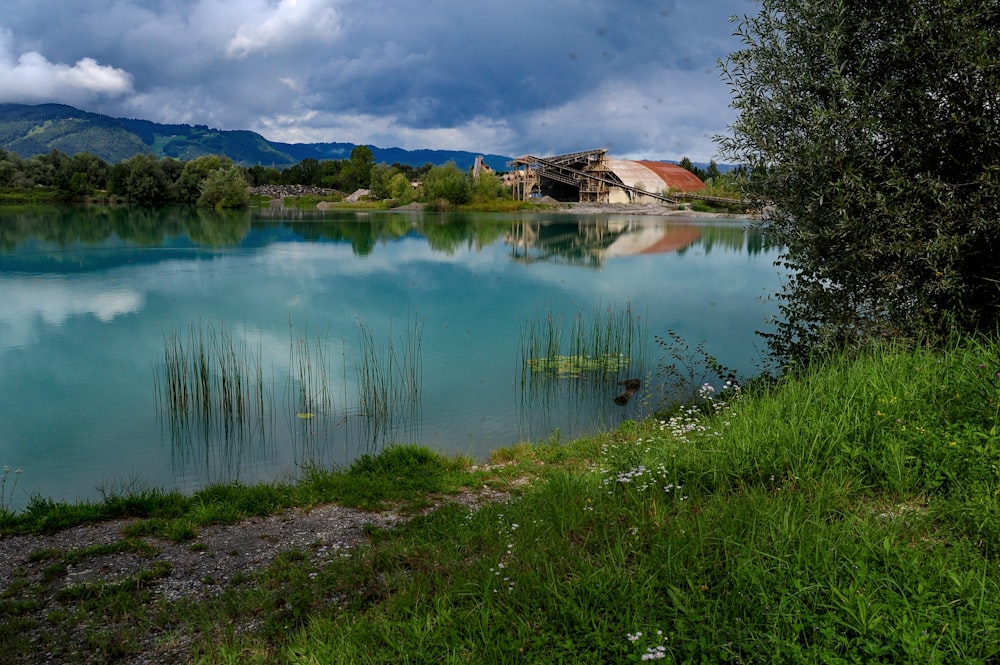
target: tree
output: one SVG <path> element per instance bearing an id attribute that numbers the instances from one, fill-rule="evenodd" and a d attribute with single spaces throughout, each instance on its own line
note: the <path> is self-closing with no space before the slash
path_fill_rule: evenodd
<path id="1" fill-rule="evenodd" d="M 430 201 L 444 200 L 457 205 L 467 203 L 471 198 L 471 189 L 468 177 L 458 168 L 454 162 L 449 161 L 444 165 L 431 168 L 424 177 L 423 184 L 423 200 Z"/>
<path id="2" fill-rule="evenodd" d="M 700 179 L 704 180 L 706 176 L 705 171 L 694 165 L 688 156 L 684 156 L 678 164 L 681 167 L 697 176 Z"/>
<path id="3" fill-rule="evenodd" d="M 102 189 L 106 187 L 110 168 L 106 162 L 91 153 L 84 152 L 75 154 L 70 161 L 71 178 L 76 177 L 77 182 L 83 182 L 87 189 L 93 188 Z M 84 190 L 75 189 L 73 193 L 88 193 Z"/>
<path id="4" fill-rule="evenodd" d="M 370 171 L 370 181 L 368 187 L 371 197 L 378 200 L 382 200 L 392 198 L 389 192 L 389 184 L 393 176 L 397 174 L 395 170 L 383 163 L 374 166 Z"/>
<path id="5" fill-rule="evenodd" d="M 122 168 L 119 174 L 117 167 L 112 170 L 112 180 L 121 175 L 121 191 L 114 192 L 123 194 L 130 202 L 139 204 L 148 205 L 164 203 L 172 198 L 172 189 L 173 183 L 168 180 L 155 156 L 148 154 L 138 154 L 133 157 L 120 163 Z"/>
<path id="6" fill-rule="evenodd" d="M 472 190 L 473 198 L 479 201 L 487 202 L 510 197 L 509 191 L 504 185 L 500 177 L 496 173 L 490 172 L 483 172 L 475 180 L 472 184 Z"/>
<path id="7" fill-rule="evenodd" d="M 281 180 L 281 172 L 277 169 L 273 167 L 265 167 L 261 165 L 255 165 L 247 168 L 247 176 L 249 183 L 253 186 L 280 184 Z"/>
<path id="8" fill-rule="evenodd" d="M 193 203 L 199 200 L 203 193 L 203 186 L 208 177 L 214 172 L 221 169 L 228 169 L 234 164 L 230 158 L 220 155 L 205 155 L 186 162 L 176 182 L 178 200 L 188 203 Z"/>
<path id="9" fill-rule="evenodd" d="M 715 160 L 710 160 L 708 167 L 704 173 L 702 180 L 706 181 L 714 181 L 718 179 L 721 175 L 717 164 Z"/>
<path id="10" fill-rule="evenodd" d="M 320 186 L 320 162 L 314 158 L 304 158 L 299 164 L 301 176 L 300 184 L 311 186 Z"/>
<path id="11" fill-rule="evenodd" d="M 746 191 L 769 210 L 765 225 L 773 241 L 783 246 L 782 260 L 790 275 L 779 297 L 781 320 L 767 342 L 777 360 L 805 360 L 813 353 L 853 346 L 883 336 L 901 336 L 932 343 L 952 333 L 996 332 L 1000 307 L 1000 72 L 995 54 L 1000 53 L 1000 4 L 983 0 L 897 0 L 881 3 L 859 1 L 763 0 L 760 14 L 737 21 L 743 46 L 721 64 L 734 95 L 732 105 L 739 113 L 729 136 L 717 137 L 723 154 L 747 167 Z"/>
<path id="12" fill-rule="evenodd" d="M 374 166 L 374 158 L 371 150 L 368 146 L 360 145 L 352 149 L 349 160 L 344 163 L 338 175 L 337 188 L 348 193 L 353 192 L 359 188 L 368 186 L 371 178 L 371 171 Z"/>
<path id="13" fill-rule="evenodd" d="M 249 186 L 242 170 L 239 166 L 231 165 L 215 169 L 209 172 L 201 185 L 201 194 L 197 201 L 199 207 L 212 207 L 218 210 L 224 209 L 243 208 L 249 204 Z"/>
<path id="14" fill-rule="evenodd" d="M 414 189 L 408 177 L 403 173 L 396 173 L 390 180 L 388 184 L 388 189 L 389 197 L 401 205 L 409 204 L 414 198 L 415 194 Z"/>

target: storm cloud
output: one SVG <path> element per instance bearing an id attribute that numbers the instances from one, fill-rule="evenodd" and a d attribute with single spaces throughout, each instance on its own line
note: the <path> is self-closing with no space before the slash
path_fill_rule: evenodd
<path id="1" fill-rule="evenodd" d="M 712 135 L 723 133 L 734 118 L 716 62 L 738 47 L 729 17 L 757 12 L 752 0 L 614 0 L 512 0 L 486 3 L 463 0 L 126 0 L 110 3 L 58 0 L 7 0 L 0 22 L 0 102 L 35 103 L 58 102 L 114 116 L 258 131 L 271 140 L 290 142 L 349 142 L 387 147 L 456 149 L 503 154 L 553 154 L 606 146 L 617 157 L 706 161 L 716 155 Z"/>

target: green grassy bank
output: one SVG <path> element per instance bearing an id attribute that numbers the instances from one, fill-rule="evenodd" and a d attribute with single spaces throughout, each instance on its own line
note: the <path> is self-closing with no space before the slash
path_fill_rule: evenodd
<path id="1" fill-rule="evenodd" d="M 411 447 L 392 448 L 340 472 L 313 471 L 294 485 L 212 488 L 194 497 L 156 493 L 110 497 L 101 507 L 77 508 L 36 502 L 20 515 L 3 514 L 4 531 L 45 530 L 80 519 L 126 514 L 142 514 L 127 542 L 155 547 L 155 537 L 193 538 L 202 524 L 331 500 L 370 508 L 388 500 L 405 508 L 425 505 L 429 497 L 487 485 L 512 491 L 512 499 L 473 511 L 456 504 L 416 517 L 399 529 L 372 532 L 370 545 L 319 566 L 304 552 L 290 552 L 269 569 L 236 583 L 219 599 L 171 604 L 148 600 L 148 582 L 108 591 L 102 598 L 68 596 L 52 621 L 84 622 L 96 635 L 110 622 L 161 632 L 163 640 L 191 639 L 192 659 L 206 663 L 608 663 L 654 660 L 681 663 L 988 663 L 1000 660 L 1000 344 L 968 342 L 944 351 L 884 350 L 828 363 L 770 389 L 703 391 L 704 403 L 674 416 L 627 424 L 614 433 L 568 442 L 553 441 L 498 450 L 487 469 Z M 25 619 L 32 590 L 19 589 L 0 600 L 0 624 L 10 627 Z M 4 628 L 0 646 L 5 657 L 31 653 L 13 628 Z M 128 629 L 118 627 L 115 643 L 128 654 Z M 72 518 L 73 510 L 98 514 Z"/>

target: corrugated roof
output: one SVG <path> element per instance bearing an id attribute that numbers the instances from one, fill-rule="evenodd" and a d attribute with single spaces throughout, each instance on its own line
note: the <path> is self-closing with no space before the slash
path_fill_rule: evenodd
<path id="1" fill-rule="evenodd" d="M 661 179 L 674 189 L 684 191 L 697 191 L 705 188 L 705 183 L 701 181 L 698 177 L 689 171 L 677 165 L 665 162 L 647 161 L 639 161 L 638 163 L 657 173 Z"/>
<path id="2" fill-rule="evenodd" d="M 608 158 L 607 165 L 624 184 L 651 192 L 658 193 L 668 188 L 683 191 L 693 191 L 702 189 L 706 186 L 697 176 L 679 166 L 665 162 L 624 160 Z"/>
<path id="3" fill-rule="evenodd" d="M 625 185 L 653 192 L 660 192 L 665 188 L 665 184 L 658 174 L 638 162 L 609 158 L 605 161 L 607 166 Z"/>

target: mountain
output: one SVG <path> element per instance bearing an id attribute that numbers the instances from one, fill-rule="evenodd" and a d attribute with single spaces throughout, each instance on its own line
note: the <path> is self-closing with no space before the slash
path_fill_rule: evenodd
<path id="1" fill-rule="evenodd" d="M 396 163 L 421 166 L 427 163 L 441 165 L 453 160 L 462 170 L 470 168 L 474 163 L 476 156 L 483 156 L 485 162 L 496 171 L 507 171 L 512 157 L 508 156 L 460 151 L 427 149 L 407 150 L 398 147 L 384 148 L 369 145 L 376 163 L 392 164 Z M 340 160 L 347 159 L 355 145 L 350 143 L 330 143 L 290 144 L 273 142 L 273 145 L 299 161 L 306 158 L 313 158 L 319 160 Z"/>
<path id="2" fill-rule="evenodd" d="M 57 150 L 68 155 L 86 151 L 110 163 L 116 163 L 140 153 L 151 153 L 159 157 L 172 157 L 186 161 L 205 155 L 218 154 L 227 156 L 238 164 L 286 167 L 308 158 L 320 160 L 340 160 L 349 158 L 355 144 L 339 143 L 288 144 L 269 141 L 257 133 L 244 130 L 220 130 L 201 125 L 166 125 L 138 119 L 114 118 L 59 104 L 23 105 L 19 104 L 0 104 L 0 148 L 26 158 Z M 480 153 L 444 150 L 410 150 L 369 146 L 377 163 L 397 163 L 418 166 L 428 163 L 440 165 L 452 160 L 463 170 L 471 167 Z M 496 171 L 506 170 L 511 157 L 499 155 L 484 155 L 485 161 Z"/>

